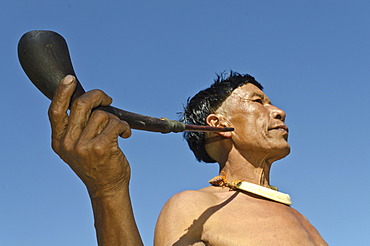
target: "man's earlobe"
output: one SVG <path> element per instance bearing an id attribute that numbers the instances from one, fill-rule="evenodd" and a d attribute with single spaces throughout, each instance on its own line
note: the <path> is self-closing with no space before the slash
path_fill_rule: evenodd
<path id="1" fill-rule="evenodd" d="M 218 114 L 211 114 L 207 116 L 206 121 L 207 125 L 215 127 L 232 127 L 232 126 L 228 120 L 222 115 Z M 230 132 L 217 132 L 217 134 L 226 138 L 230 138 L 232 136 L 232 132 L 228 131 Z"/>

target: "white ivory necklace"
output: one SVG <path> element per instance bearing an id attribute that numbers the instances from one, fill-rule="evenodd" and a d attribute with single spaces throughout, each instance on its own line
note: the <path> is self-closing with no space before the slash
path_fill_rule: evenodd
<path id="1" fill-rule="evenodd" d="M 231 189 L 237 189 L 241 190 L 257 195 L 261 196 L 280 203 L 287 205 L 291 205 L 292 203 L 290 196 L 288 194 L 277 191 L 276 187 L 269 188 L 265 187 L 259 185 L 244 181 L 236 180 L 237 181 L 228 182 L 225 175 L 219 175 L 221 176 L 217 176 L 209 181 L 212 185 L 223 187 L 228 187 Z"/>

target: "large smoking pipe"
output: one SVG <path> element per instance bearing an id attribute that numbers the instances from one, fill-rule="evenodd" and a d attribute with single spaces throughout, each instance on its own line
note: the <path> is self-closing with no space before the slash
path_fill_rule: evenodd
<path id="1" fill-rule="evenodd" d="M 35 86 L 48 98 L 52 99 L 56 88 L 63 78 L 67 75 L 72 75 L 76 77 L 77 81 L 77 87 L 72 97 L 72 101 L 86 92 L 79 82 L 73 68 L 70 57 L 67 44 L 63 37 L 57 33 L 52 31 L 31 31 L 24 34 L 21 38 L 18 44 L 18 54 L 19 60 L 24 71 Z M 233 128 L 188 125 L 181 122 L 164 118 L 159 119 L 130 112 L 110 106 L 102 106 L 95 109 L 103 110 L 113 114 L 124 120 L 134 129 L 166 133 L 172 132 L 193 131 L 232 131 Z"/>

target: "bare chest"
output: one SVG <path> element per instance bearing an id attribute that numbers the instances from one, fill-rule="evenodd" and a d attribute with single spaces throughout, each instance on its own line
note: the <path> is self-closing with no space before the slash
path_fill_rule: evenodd
<path id="1" fill-rule="evenodd" d="M 202 240 L 207 245 L 217 246 L 220 245 L 306 245 L 327 245 L 317 231 L 307 220 L 307 219 L 292 208 L 278 203 L 259 199 L 245 199 L 238 197 L 222 206 L 216 207 L 205 222 L 203 227 Z"/>

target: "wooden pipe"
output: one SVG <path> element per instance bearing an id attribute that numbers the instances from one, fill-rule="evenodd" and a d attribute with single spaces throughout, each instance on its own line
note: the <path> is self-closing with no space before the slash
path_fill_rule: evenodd
<path id="1" fill-rule="evenodd" d="M 72 101 L 86 92 L 78 80 L 73 68 L 69 53 L 67 44 L 63 37 L 57 33 L 52 31 L 40 31 L 36 30 L 25 33 L 21 38 L 18 44 L 18 58 L 23 69 L 33 84 L 47 97 L 51 100 L 58 85 L 66 75 L 72 75 L 76 77 L 77 81 L 77 87 L 72 97 Z M 106 106 L 95 108 L 106 111 L 115 115 L 129 124 L 131 128 L 141 130 L 166 133 L 172 132 L 193 131 L 232 131 L 234 128 L 187 125 L 181 122 L 164 118 L 156 118 L 130 112 L 110 106 Z"/>

